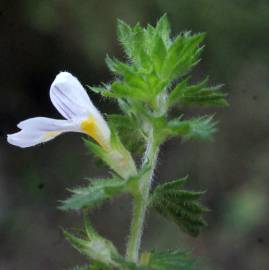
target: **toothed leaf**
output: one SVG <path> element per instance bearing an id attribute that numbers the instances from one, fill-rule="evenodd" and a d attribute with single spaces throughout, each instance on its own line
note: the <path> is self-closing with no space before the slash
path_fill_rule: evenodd
<path id="1" fill-rule="evenodd" d="M 92 180 L 89 186 L 85 187 L 81 187 L 70 190 L 73 195 L 69 198 L 61 202 L 60 210 L 67 210 L 71 209 L 73 210 L 80 209 L 85 207 L 92 208 L 98 205 L 104 201 L 122 192 L 126 186 L 126 182 L 122 179 L 116 177 L 111 179 L 98 179 Z"/>
<path id="2" fill-rule="evenodd" d="M 204 192 L 191 191 L 182 189 L 182 185 L 187 181 L 187 177 L 157 186 L 153 193 L 151 197 L 150 206 L 158 211 L 163 216 L 172 220 L 185 232 L 195 237 L 198 236 L 202 228 L 208 225 L 203 218 L 203 214 L 209 210 L 201 204 L 199 200 L 204 193 Z"/>
<path id="3" fill-rule="evenodd" d="M 168 104 L 171 106 L 175 104 L 190 105 L 216 106 L 227 106 L 228 104 L 226 100 L 226 94 L 221 92 L 220 90 L 222 86 L 221 85 L 212 87 L 207 87 L 208 79 L 206 79 L 199 83 L 195 85 L 188 85 L 189 77 L 178 84 L 172 91 L 169 96 Z"/>
<path id="4" fill-rule="evenodd" d="M 165 251 L 157 252 L 158 251 L 146 252 L 142 253 L 140 260 L 140 262 L 142 266 L 146 266 L 146 269 L 159 270 L 197 270 L 199 269 L 196 260 L 192 259 L 191 257 L 191 253 L 189 252 L 178 250 L 167 250 L 169 251 Z"/>
<path id="5" fill-rule="evenodd" d="M 178 77 L 187 74 L 194 65 L 198 62 L 201 50 L 199 44 L 203 41 L 204 37 L 204 33 L 192 35 L 188 32 L 182 34 L 175 39 L 169 49 L 166 57 L 164 61 L 161 73 L 163 78 L 172 81 Z"/>
<path id="6" fill-rule="evenodd" d="M 85 208 L 92 208 L 97 206 L 105 201 L 122 193 L 129 193 L 134 195 L 138 192 L 139 186 L 139 179 L 147 172 L 149 168 L 147 163 L 142 169 L 138 171 L 136 175 L 129 178 L 125 180 L 119 177 L 115 176 L 110 179 L 90 179 L 90 184 L 85 187 L 80 187 L 69 190 L 72 194 L 71 197 L 61 202 L 61 206 L 59 208 L 62 210 L 75 210 Z M 87 233 L 87 224 L 85 224 L 86 230 Z"/>
<path id="7" fill-rule="evenodd" d="M 96 262 L 100 265 L 115 267 L 118 263 L 114 262 L 113 257 L 118 256 L 118 253 L 112 242 L 96 234 L 90 238 L 86 237 L 84 238 L 80 238 L 72 234 L 65 230 L 63 231 L 64 235 L 74 248 L 84 255 L 88 257 L 95 262 Z M 89 269 L 93 269 L 95 268 L 91 268 Z"/>
<path id="8" fill-rule="evenodd" d="M 193 118 L 189 120 L 181 120 L 179 119 L 171 120 L 168 124 L 172 136 L 178 136 L 176 135 L 182 136 L 185 140 L 192 139 L 197 139 L 210 140 L 217 129 L 216 130 L 216 125 L 217 123 L 213 120 L 213 116 L 205 116 L 201 117 Z"/>

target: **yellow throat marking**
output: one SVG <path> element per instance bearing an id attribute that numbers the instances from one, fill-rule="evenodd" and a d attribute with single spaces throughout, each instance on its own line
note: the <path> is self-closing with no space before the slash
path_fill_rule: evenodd
<path id="1" fill-rule="evenodd" d="M 91 115 L 89 118 L 81 122 L 81 128 L 85 133 L 91 137 L 96 141 L 103 147 L 105 148 L 106 146 L 104 140 L 101 133 L 100 132 L 96 123 L 96 122 L 95 118 Z"/>

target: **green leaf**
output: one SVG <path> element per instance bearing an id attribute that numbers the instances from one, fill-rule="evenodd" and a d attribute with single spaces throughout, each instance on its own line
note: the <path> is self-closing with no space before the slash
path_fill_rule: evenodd
<path id="1" fill-rule="evenodd" d="M 176 103 L 184 105 L 192 104 L 196 105 L 211 106 L 227 106 L 228 104 L 225 98 L 227 95 L 219 90 L 223 87 L 221 85 L 212 87 L 207 87 L 208 79 L 207 78 L 198 84 L 194 85 L 188 85 L 189 77 L 178 84 L 172 91 L 169 96 L 168 104 L 171 106 Z"/>
<path id="2" fill-rule="evenodd" d="M 127 182 L 119 178 L 115 177 L 111 179 L 96 179 L 92 180 L 89 186 L 85 187 L 81 187 L 70 190 L 72 196 L 64 201 L 61 201 L 61 205 L 59 208 L 62 210 L 71 210 L 69 209 L 75 210 L 80 209 L 85 207 L 90 208 L 95 207 L 106 200 L 124 191 L 127 185 Z"/>
<path id="3" fill-rule="evenodd" d="M 117 250 L 112 242 L 100 236 L 94 229 L 91 225 L 89 220 L 87 211 L 85 209 L 83 212 L 84 225 L 85 227 L 85 232 L 81 230 L 79 237 L 65 230 L 63 230 L 64 235 L 74 248 L 78 250 L 82 254 L 86 256 L 91 259 L 91 264 L 87 266 L 77 266 L 74 270 L 101 270 L 119 269 L 118 267 L 119 265 L 114 258 L 116 258 L 120 256 Z"/>
<path id="4" fill-rule="evenodd" d="M 199 47 L 199 45 L 203 40 L 205 35 L 202 33 L 192 35 L 188 32 L 186 32 L 177 37 L 173 42 L 169 49 L 161 71 L 162 77 L 168 80 L 172 81 L 178 77 L 184 75 L 189 72 L 192 67 L 197 64 L 202 48 Z"/>
<path id="5" fill-rule="evenodd" d="M 105 85 L 105 92 L 103 88 L 92 88 L 96 92 L 100 92 L 103 96 L 110 97 L 127 102 L 131 109 L 135 104 L 139 104 L 140 108 L 144 106 L 156 116 L 162 116 L 165 111 L 174 104 L 191 105 L 195 104 L 206 106 L 213 105 L 222 106 L 227 105 L 225 98 L 226 95 L 220 91 L 221 86 L 207 87 L 207 79 L 196 85 L 188 85 L 188 78 L 176 85 L 169 95 L 168 90 L 176 79 L 185 75 L 190 72 L 191 68 L 199 62 L 199 58 L 203 48 L 200 44 L 204 39 L 205 33 L 192 34 L 191 32 L 184 32 L 172 39 L 170 36 L 171 29 L 166 14 L 160 18 L 155 27 L 149 24 L 144 28 L 137 24 L 133 27 L 120 20 L 118 22 L 118 37 L 129 60 L 126 64 L 114 58 L 107 57 L 106 61 L 110 70 L 118 76 L 116 80 L 109 85 Z M 137 109 L 134 113 L 141 118 L 142 112 Z"/>
<path id="6" fill-rule="evenodd" d="M 124 63 L 116 59 L 114 59 L 110 58 L 107 54 L 106 59 L 106 63 L 108 67 L 112 72 L 122 76 L 131 76 L 135 75 L 135 72 L 134 67 Z"/>
<path id="7" fill-rule="evenodd" d="M 63 232 L 65 236 L 74 248 L 84 255 L 88 257 L 95 262 L 94 266 L 98 265 L 100 266 L 109 266 L 112 268 L 116 266 L 117 266 L 117 264 L 113 259 L 113 257 L 119 256 L 117 251 L 112 242 L 106 239 L 105 239 L 97 234 L 91 236 L 91 238 L 88 237 L 80 238 L 72 234 L 65 230 Z M 97 269 L 99 268 L 91 267 L 88 269 Z"/>
<path id="8" fill-rule="evenodd" d="M 149 69 L 151 66 L 151 62 L 146 51 L 146 42 L 144 29 L 138 24 L 136 24 L 133 28 L 128 25 L 124 22 L 120 20 L 118 20 L 118 37 L 123 46 L 125 52 L 129 58 L 136 67 L 139 67 L 145 69 Z"/>
<path id="9" fill-rule="evenodd" d="M 171 30 L 169 22 L 166 14 L 164 14 L 159 20 L 156 25 L 156 31 L 160 37 L 161 37 L 163 41 L 167 48 L 168 47 L 169 47 L 171 43 L 170 34 Z"/>
<path id="10" fill-rule="evenodd" d="M 146 85 L 145 84 L 141 78 L 131 77 L 123 81 L 116 81 L 111 84 L 111 91 L 112 89 L 111 96 L 112 96 L 120 98 L 130 98 L 142 101 L 150 101 L 151 96 L 149 92 L 148 94 L 145 90 Z"/>
<path id="11" fill-rule="evenodd" d="M 72 194 L 71 197 L 61 202 L 61 206 L 59 208 L 62 210 L 76 210 L 84 208 L 90 209 L 99 205 L 105 201 L 122 193 L 129 193 L 135 196 L 139 189 L 139 181 L 143 175 L 147 172 L 149 168 L 147 164 L 134 176 L 132 176 L 125 180 L 119 177 L 115 176 L 109 179 L 90 179 L 90 184 L 85 187 L 80 187 L 69 190 Z M 90 238 L 90 231 L 86 229 L 88 228 L 86 222 L 85 224 L 86 232 Z"/>
<path id="12" fill-rule="evenodd" d="M 213 119 L 213 116 L 206 116 L 193 118 L 189 120 L 181 120 L 181 118 L 176 119 L 168 121 L 165 117 L 156 117 L 148 115 L 147 118 L 149 122 L 153 125 L 155 131 L 154 136 L 156 143 L 160 144 L 164 142 L 167 138 L 171 137 L 180 136 L 185 140 L 193 139 L 196 140 L 211 140 L 213 135 L 216 131 L 216 123 Z"/>
<path id="13" fill-rule="evenodd" d="M 160 104 L 160 96 L 168 96 L 167 92 L 175 79 L 188 73 L 192 67 L 198 63 L 202 48 L 200 45 L 204 38 L 204 33 L 192 34 L 189 32 L 184 32 L 175 38 L 170 38 L 171 29 L 166 14 L 160 18 L 155 27 L 150 25 L 144 28 L 137 24 L 133 27 L 120 20 L 118 22 L 118 37 L 129 59 L 128 63 L 124 63 L 118 60 L 107 57 L 106 61 L 109 68 L 115 74 L 120 77 L 115 81 L 105 87 L 105 91 L 101 88 L 93 88 L 93 91 L 99 92 L 104 96 L 129 101 L 132 107 L 134 102 L 139 103 L 143 106 L 148 106 L 149 110 L 156 112 L 162 107 L 169 107 L 175 103 L 190 104 L 194 103 L 204 105 L 210 104 L 219 105 L 224 105 L 224 95 L 217 91 L 218 87 L 207 87 L 203 84 L 198 84 L 196 88 L 187 85 L 183 85 L 185 91 L 181 92 L 182 84 L 179 84 L 172 92 L 168 100 L 165 100 L 165 105 Z M 138 116 L 141 111 L 136 111 Z"/>
<path id="14" fill-rule="evenodd" d="M 158 251 L 146 252 L 142 253 L 140 260 L 141 265 L 146 267 L 146 269 L 159 270 L 198 270 L 198 266 L 196 260 L 192 259 L 191 257 L 191 253 L 189 252 L 177 250 L 167 250 L 169 251 L 156 252 Z"/>
<path id="15" fill-rule="evenodd" d="M 201 270 L 200 265 L 198 267 L 198 260 L 191 258 L 191 252 L 189 252 L 178 250 L 170 250 L 166 251 L 156 252 L 158 251 L 144 252 L 142 253 L 138 264 L 128 261 L 124 258 L 120 256 L 114 257 L 114 260 L 119 264 L 117 269 L 126 270 Z"/>
<path id="16" fill-rule="evenodd" d="M 156 35 L 152 42 L 152 49 L 151 56 L 155 71 L 157 72 L 159 76 L 161 75 L 160 73 L 162 69 L 163 65 L 164 62 L 167 55 L 167 51 L 166 46 L 162 38 L 158 35 Z"/>
<path id="17" fill-rule="evenodd" d="M 203 192 L 190 191 L 182 189 L 182 185 L 187 181 L 187 177 L 157 186 L 153 193 L 151 197 L 150 206 L 158 211 L 162 215 L 172 220 L 185 232 L 195 237 L 199 235 L 200 232 L 203 227 L 207 226 L 207 224 L 203 218 L 203 214 L 209 210 L 199 202 L 200 197 L 205 193 Z"/>
<path id="18" fill-rule="evenodd" d="M 195 139 L 199 139 L 208 140 L 212 139 L 212 135 L 216 132 L 216 125 L 217 123 L 213 120 L 213 116 L 203 116 L 201 117 L 193 118 L 189 120 L 182 120 L 178 119 L 172 120 L 168 123 L 169 131 L 170 135 L 175 136 L 182 136 L 184 140 Z"/>
<path id="19" fill-rule="evenodd" d="M 128 24 L 123 21 L 118 19 L 117 30 L 118 38 L 122 45 L 124 49 L 126 54 L 130 57 L 131 57 L 132 43 L 132 39 L 133 33 L 132 29 Z"/>

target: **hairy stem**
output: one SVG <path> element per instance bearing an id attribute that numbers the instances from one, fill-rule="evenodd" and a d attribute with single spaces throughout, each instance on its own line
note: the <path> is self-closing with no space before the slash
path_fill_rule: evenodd
<path id="1" fill-rule="evenodd" d="M 136 263 L 138 262 L 140 245 L 141 245 L 141 241 L 143 230 L 144 221 L 148 204 L 150 190 L 157 159 L 159 148 L 155 145 L 154 138 L 152 133 L 149 139 L 145 153 L 143 162 L 142 167 L 147 164 L 150 168 L 143 176 L 140 180 L 140 193 L 134 198 L 133 214 L 130 233 L 129 240 L 127 244 L 127 259 Z"/>

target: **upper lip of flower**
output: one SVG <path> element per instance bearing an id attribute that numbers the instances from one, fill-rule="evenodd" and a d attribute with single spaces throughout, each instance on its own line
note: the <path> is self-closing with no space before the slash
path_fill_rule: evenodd
<path id="1" fill-rule="evenodd" d="M 48 141 L 65 132 L 79 132 L 84 133 L 90 136 L 99 143 L 102 147 L 107 148 L 110 144 L 110 129 L 101 114 L 91 101 L 86 91 L 76 77 L 67 72 L 60 72 L 56 77 L 50 88 L 50 98 L 53 104 L 65 120 L 61 120 L 43 117 L 36 117 L 28 119 L 19 123 L 18 126 L 21 130 L 13 134 L 9 134 L 7 137 L 8 143 L 21 147 L 28 147 L 36 145 L 40 143 Z"/>

